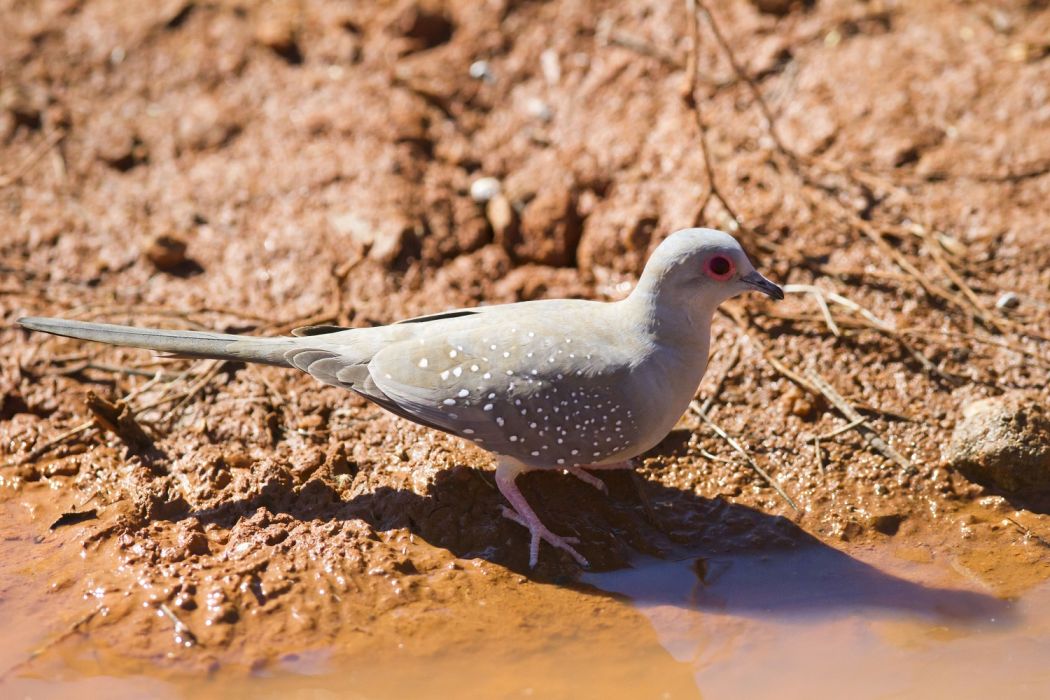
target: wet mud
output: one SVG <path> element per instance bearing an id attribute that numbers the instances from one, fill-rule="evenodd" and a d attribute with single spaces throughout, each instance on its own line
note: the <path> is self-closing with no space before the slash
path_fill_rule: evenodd
<path id="1" fill-rule="evenodd" d="M 748 660 L 775 665 L 786 682 L 806 683 L 792 639 L 841 652 L 840 679 L 908 659 L 892 650 L 922 648 L 914 668 L 963 667 L 996 645 L 1028 644 L 993 677 L 1018 689 L 1045 688 L 1046 582 L 1050 577 L 1050 500 L 1039 461 L 1026 462 L 1024 479 L 1004 482 L 1001 459 L 993 475 L 956 467 L 951 436 L 971 405 L 1007 394 L 1046 403 L 1050 364 L 1050 48 L 1050 11 L 1040 3 L 712 3 L 718 35 L 701 16 L 695 94 L 719 196 L 710 196 L 695 112 L 684 98 L 690 22 L 681 3 L 303 3 L 54 1 L 0 6 L 0 615 L 9 631 L 0 645 L 0 683 L 25 695 L 282 695 L 307 687 L 336 696 L 387 697 L 469 690 L 479 696 L 574 697 L 586 689 L 613 697 L 725 695 L 741 684 Z M 290 370 L 171 358 L 25 333 L 13 321 L 28 314 L 272 336 L 312 323 L 364 327 L 451 308 L 547 297 L 618 298 L 628 293 L 649 251 L 669 232 L 692 224 L 735 230 L 761 271 L 790 289 L 785 302 L 741 297 L 715 318 L 712 360 L 694 411 L 631 472 L 599 472 L 609 496 L 565 474 L 528 474 L 520 487 L 552 531 L 579 537 L 591 571 L 547 547 L 530 571 L 525 530 L 502 518 L 488 454 Z M 958 688 L 958 679 L 920 673 L 884 692 Z"/>

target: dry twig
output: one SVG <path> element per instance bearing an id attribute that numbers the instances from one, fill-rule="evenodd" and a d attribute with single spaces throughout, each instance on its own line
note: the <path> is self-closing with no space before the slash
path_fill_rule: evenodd
<path id="1" fill-rule="evenodd" d="M 909 472 L 916 471 L 909 461 L 888 444 L 866 420 L 825 380 L 815 372 L 809 370 L 806 376 L 811 383 L 851 422 L 850 427 L 856 427 L 867 442 L 886 457 Z"/>
<path id="2" fill-rule="evenodd" d="M 26 158 L 7 175 L 0 176 L 0 187 L 6 187 L 15 183 L 31 168 L 42 158 L 65 136 L 65 132 L 61 130 L 56 130 L 46 137 L 38 146 L 34 148 Z"/>
<path id="3" fill-rule="evenodd" d="M 710 418 L 699 402 L 694 400 L 690 404 L 690 409 L 697 415 L 720 437 L 745 459 L 748 465 L 766 481 L 787 503 L 797 514 L 801 514 L 801 510 L 794 501 L 772 477 L 763 469 L 757 463 L 743 447 L 721 427 Z"/>
<path id="4" fill-rule="evenodd" d="M 685 0 L 685 4 L 690 26 L 690 47 L 686 70 L 686 78 L 682 90 L 682 98 L 687 108 L 693 116 L 698 132 L 698 141 L 703 166 L 708 184 L 708 193 L 705 197 L 696 216 L 696 225 L 702 223 L 707 206 L 712 198 L 716 199 L 722 206 L 730 217 L 736 229 L 744 229 L 740 218 L 718 188 L 708 144 L 708 136 L 707 127 L 702 114 L 697 96 L 699 84 L 698 73 L 700 34 L 700 13 L 697 0 Z"/>

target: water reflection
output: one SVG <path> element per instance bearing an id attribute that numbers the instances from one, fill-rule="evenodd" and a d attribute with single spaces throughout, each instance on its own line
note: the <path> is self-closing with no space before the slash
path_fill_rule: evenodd
<path id="1" fill-rule="evenodd" d="M 705 698 L 768 697 L 832 698 L 903 697 L 1046 697 L 1050 684 L 1050 586 L 1044 586 L 1013 602 L 975 592 L 916 583 L 817 543 L 794 550 L 766 553 L 683 557 L 673 561 L 649 559 L 638 561 L 632 569 L 585 576 L 586 583 L 607 592 L 627 596 L 649 620 L 664 646 L 675 659 L 692 666 L 697 686 Z M 931 577 L 933 567 L 912 567 L 906 575 L 917 580 Z M 888 549 L 866 553 L 882 564 L 893 558 Z"/>

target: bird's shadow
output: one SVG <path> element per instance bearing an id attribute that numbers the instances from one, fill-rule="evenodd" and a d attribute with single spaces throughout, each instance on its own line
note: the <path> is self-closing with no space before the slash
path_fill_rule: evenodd
<path id="1" fill-rule="evenodd" d="M 821 542 L 788 519 L 729 502 L 670 487 L 625 470 L 596 472 L 610 488 L 608 496 L 566 474 L 532 473 L 519 478 L 519 486 L 545 523 L 555 532 L 578 536 L 580 552 L 592 562 L 583 578 L 569 557 L 543 543 L 538 568 L 528 568 L 528 538 L 524 529 L 500 516 L 502 497 L 496 490 L 491 472 L 460 466 L 438 472 L 425 495 L 386 486 L 345 499 L 324 478 L 313 478 L 297 489 L 275 482 L 253 498 L 226 502 L 213 510 L 184 512 L 173 519 L 188 517 L 229 527 L 261 508 L 305 520 L 362 520 L 378 531 L 406 528 L 433 546 L 444 548 L 459 558 L 480 558 L 501 564 L 535 580 L 579 587 L 596 594 L 625 595 L 636 601 L 734 613 L 841 613 L 877 609 L 964 620 L 1009 619 L 1012 603 L 984 593 L 921 585 L 882 571 Z"/>

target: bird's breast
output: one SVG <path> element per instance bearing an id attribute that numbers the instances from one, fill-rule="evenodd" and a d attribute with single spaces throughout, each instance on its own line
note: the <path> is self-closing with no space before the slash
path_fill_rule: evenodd
<path id="1" fill-rule="evenodd" d="M 634 456 L 650 449 L 659 443 L 673 428 L 693 399 L 707 366 L 708 344 L 705 339 L 700 339 L 696 346 L 679 349 L 656 347 L 631 374 L 628 402 L 637 417 L 639 433 Z"/>

